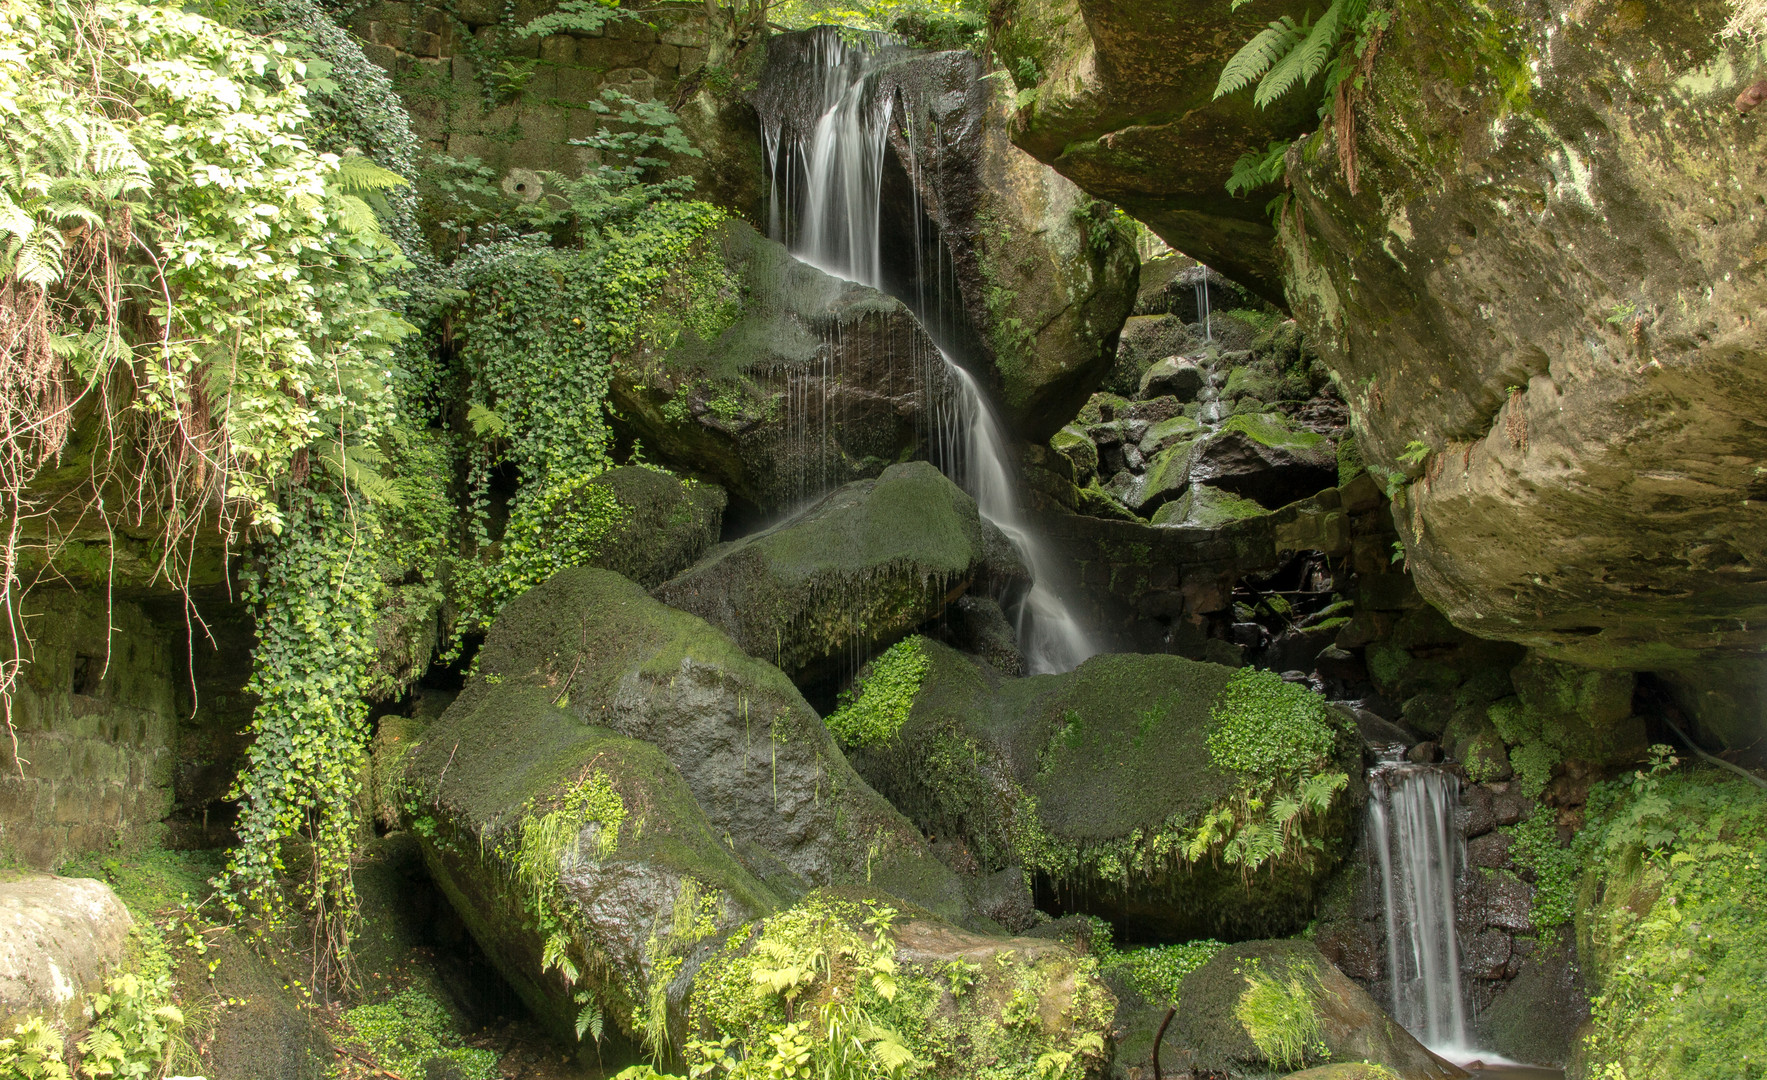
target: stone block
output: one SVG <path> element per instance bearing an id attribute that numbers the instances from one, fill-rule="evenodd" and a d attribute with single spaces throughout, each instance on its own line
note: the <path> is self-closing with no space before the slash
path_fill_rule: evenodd
<path id="1" fill-rule="evenodd" d="M 540 59 L 544 64 L 574 64 L 577 59 L 577 39 L 567 34 L 547 36 L 541 40 Z"/>
<path id="2" fill-rule="evenodd" d="M 564 66 L 554 72 L 554 93 L 561 101 L 584 104 L 598 99 L 603 76 L 600 69 L 578 66 Z"/>

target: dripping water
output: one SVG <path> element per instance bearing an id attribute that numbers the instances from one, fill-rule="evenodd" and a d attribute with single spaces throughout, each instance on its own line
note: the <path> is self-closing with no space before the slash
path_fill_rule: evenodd
<path id="1" fill-rule="evenodd" d="M 896 123 L 896 92 L 876 79 L 891 54 L 880 40 L 850 43 L 834 32 L 815 32 L 809 42 L 815 57 L 811 89 L 816 120 L 807 131 L 796 130 L 784 115 L 763 117 L 763 140 L 770 172 L 768 221 L 771 233 L 798 257 L 828 273 L 886 291 L 882 261 L 881 209 L 885 160 L 892 123 Z M 942 345 L 928 362 L 942 366 L 941 378 L 922 377 L 922 386 L 950 385 L 950 395 L 933 398 L 928 439 L 933 461 L 976 499 L 980 514 L 1010 538 L 1031 576 L 1033 585 L 1017 610 L 1018 639 L 1028 673 L 1068 671 L 1100 650 L 1056 589 L 1054 563 L 1043 542 L 1022 516 L 1007 438 L 975 378 Z M 916 206 L 915 258 L 931 258 L 931 268 L 916 267 L 914 295 L 904 297 L 934 342 L 950 342 L 962 309 L 942 237 L 918 235 L 925 214 Z M 917 200 L 921 178 L 911 153 L 907 164 Z"/>
<path id="2" fill-rule="evenodd" d="M 1201 272 L 1195 285 L 1195 293 L 1199 319 L 1203 326 L 1204 330 L 1205 341 L 1212 341 L 1208 280 L 1208 268 L 1199 266 Z"/>
<path id="3" fill-rule="evenodd" d="M 1378 859 L 1386 924 L 1387 960 L 1394 1018 L 1427 1046 L 1451 1057 L 1468 1046 L 1455 914 L 1455 881 L 1465 864 L 1465 843 L 1455 820 L 1459 802 L 1459 778 L 1437 766 L 1382 762 L 1370 775 L 1372 797 L 1368 821 L 1369 839 Z"/>

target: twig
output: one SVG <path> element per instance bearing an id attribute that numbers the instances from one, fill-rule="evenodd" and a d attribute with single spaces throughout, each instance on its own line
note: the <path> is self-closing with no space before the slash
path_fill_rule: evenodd
<path id="1" fill-rule="evenodd" d="M 1170 1022 L 1175 1017 L 1175 1007 L 1170 1007 L 1158 1027 L 1152 1053 L 1152 1060 L 1155 1080 L 1164 1080 L 1160 1058 L 1160 1051 L 1164 1035 Z"/>
<path id="2" fill-rule="evenodd" d="M 1763 790 L 1767 790 L 1767 782 L 1744 768 L 1707 752 L 1701 748 L 1678 726 L 1666 716 L 1662 717 L 1665 725 L 1676 735 L 1700 758 L 1712 764 L 1737 774 Z"/>
<path id="3" fill-rule="evenodd" d="M 351 1058 L 368 1067 L 373 1074 L 389 1078 L 393 1080 L 406 1080 L 403 1076 L 381 1067 L 375 1062 L 355 1052 L 340 1047 L 334 1049 L 337 1054 Z"/>

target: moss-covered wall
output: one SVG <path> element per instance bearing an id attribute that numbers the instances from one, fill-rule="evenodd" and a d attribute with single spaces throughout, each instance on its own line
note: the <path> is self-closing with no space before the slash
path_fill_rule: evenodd
<path id="1" fill-rule="evenodd" d="M 177 722 L 176 651 L 171 636 L 137 603 L 117 602 L 107 612 L 104 593 L 41 588 L 25 597 L 23 623 L 33 638 L 11 702 L 12 741 L 0 739 L 0 853 L 29 865 L 50 868 L 78 853 L 136 845 L 155 838 L 157 823 L 172 809 L 173 738 Z"/>

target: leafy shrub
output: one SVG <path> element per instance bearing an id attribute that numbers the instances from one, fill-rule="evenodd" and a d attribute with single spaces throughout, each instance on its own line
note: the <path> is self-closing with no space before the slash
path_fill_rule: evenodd
<path id="1" fill-rule="evenodd" d="M 1673 1075 L 1678 1080 L 1758 1080 L 1767 1075 L 1767 920 L 1762 917 L 1760 898 L 1767 893 L 1767 797 L 1746 782 L 1707 770 L 1678 771 L 1670 747 L 1653 747 L 1654 765 L 1623 780 L 1595 786 L 1587 804 L 1588 825 L 1577 839 L 1574 856 L 1587 870 L 1580 881 L 1575 918 L 1598 987 L 1584 1049 L 1591 1075 L 1616 1080 Z"/>

